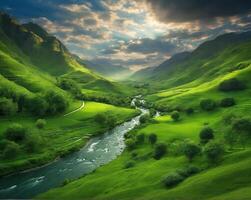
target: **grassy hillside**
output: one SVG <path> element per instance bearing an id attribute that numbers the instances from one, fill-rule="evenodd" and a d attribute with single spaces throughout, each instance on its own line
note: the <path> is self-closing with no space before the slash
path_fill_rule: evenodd
<path id="1" fill-rule="evenodd" d="M 185 200 L 189 199 L 198 200 L 222 200 L 226 199 L 237 200 L 246 200 L 251 198 L 250 164 L 251 146 L 251 111 L 251 102 L 250 98 L 251 90 L 251 68 L 250 59 L 251 37 L 249 32 L 240 34 L 229 34 L 203 44 L 196 50 L 181 59 L 169 60 L 159 68 L 156 68 L 152 77 L 146 80 L 151 88 L 160 88 L 146 97 L 149 104 L 162 111 L 162 116 L 148 120 L 136 130 L 127 135 L 127 150 L 116 160 L 98 169 L 93 173 L 70 183 L 63 187 L 54 189 L 37 197 L 41 199 L 69 198 L 74 199 L 110 199 L 142 199 L 146 200 L 155 199 Z M 190 161 L 186 155 L 188 144 L 195 144 L 201 151 Z M 201 137 L 201 131 L 210 127 L 213 131 L 213 136 L 209 142 L 205 144 Z M 158 145 L 163 143 L 167 150 L 159 160 L 155 157 Z M 237 80 L 237 83 L 233 84 L 230 89 L 225 90 L 220 87 L 227 80 Z M 156 134 L 158 143 L 152 145 L 148 142 L 150 134 Z M 206 99 L 210 101 L 214 107 L 207 110 L 202 103 Z M 236 103 L 226 107 L 222 102 L 229 98 Z M 176 109 L 180 118 L 176 120 L 172 119 L 173 113 Z M 232 89 L 239 83 L 246 85 L 241 89 Z M 218 145 L 219 149 L 210 151 L 211 145 Z M 214 160 L 210 159 L 212 154 L 218 158 Z"/>

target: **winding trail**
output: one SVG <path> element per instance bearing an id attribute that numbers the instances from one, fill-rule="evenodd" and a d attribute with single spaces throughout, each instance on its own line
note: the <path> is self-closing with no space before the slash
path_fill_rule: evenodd
<path id="1" fill-rule="evenodd" d="M 82 105 L 77 109 L 70 112 L 64 115 L 65 116 L 67 116 L 79 111 L 83 109 L 85 105 L 85 102 L 83 101 Z"/>

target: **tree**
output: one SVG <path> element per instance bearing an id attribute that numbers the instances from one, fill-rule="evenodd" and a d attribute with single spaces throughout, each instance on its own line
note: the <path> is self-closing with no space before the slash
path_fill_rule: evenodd
<path id="1" fill-rule="evenodd" d="M 180 117 L 180 115 L 178 111 L 173 111 L 171 115 L 171 117 L 174 121 L 178 121 Z"/>
<path id="2" fill-rule="evenodd" d="M 64 90 L 69 91 L 74 97 L 79 99 L 80 98 L 82 97 L 81 93 L 82 95 L 81 89 L 77 83 L 77 82 L 71 79 L 67 78 L 60 78 L 58 81 L 58 83 L 59 87 L 63 89 Z"/>
<path id="3" fill-rule="evenodd" d="M 24 140 L 26 136 L 26 130 L 22 125 L 15 123 L 13 124 L 12 124 L 5 130 L 4 134 L 6 139 L 16 142 L 20 142 Z"/>
<path id="4" fill-rule="evenodd" d="M 167 152 L 167 145 L 163 143 L 159 143 L 161 144 L 157 144 L 154 150 L 153 157 L 154 158 L 157 160 L 161 159 Z"/>
<path id="5" fill-rule="evenodd" d="M 213 163 L 217 163 L 222 157 L 224 153 L 224 149 L 223 145 L 217 142 L 213 142 L 213 141 L 209 143 L 205 146 L 204 152 L 206 156 L 209 161 L 209 162 Z"/>
<path id="6" fill-rule="evenodd" d="M 145 114 L 141 116 L 140 119 L 140 123 L 143 124 L 149 121 L 150 119 L 150 115 L 149 114 Z"/>
<path id="7" fill-rule="evenodd" d="M 245 118 L 238 118 L 234 120 L 232 126 L 232 130 L 238 133 L 239 133 L 240 139 L 243 146 L 243 148 L 245 148 L 245 144 L 247 140 L 251 135 L 251 121 L 249 119 Z"/>
<path id="8" fill-rule="evenodd" d="M 24 95 L 20 95 L 17 101 L 18 108 L 18 112 L 22 112 L 24 107 L 25 107 L 26 100 L 26 96 Z"/>
<path id="9" fill-rule="evenodd" d="M 220 91 L 226 92 L 235 91 L 244 90 L 246 87 L 244 83 L 239 80 L 235 78 L 230 78 L 232 79 L 224 80 L 224 81 L 220 83 L 219 88 Z"/>
<path id="10" fill-rule="evenodd" d="M 131 150 L 135 148 L 136 144 L 135 140 L 131 138 L 130 138 L 126 140 L 125 143 L 128 149 Z"/>
<path id="11" fill-rule="evenodd" d="M 197 145 L 193 143 L 187 143 L 184 148 L 184 153 L 186 157 L 187 157 L 190 162 L 194 159 L 194 157 L 198 155 L 201 151 L 201 148 Z"/>
<path id="12" fill-rule="evenodd" d="M 46 120 L 44 119 L 38 119 L 35 124 L 37 125 L 35 126 L 39 129 L 43 129 L 44 128 L 46 124 Z"/>
<path id="13" fill-rule="evenodd" d="M 137 144 L 141 144 L 144 143 L 145 139 L 145 134 L 141 133 L 141 134 L 136 135 L 136 142 Z"/>
<path id="14" fill-rule="evenodd" d="M 223 107 L 230 107 L 235 105 L 236 104 L 234 98 L 225 98 L 221 100 L 220 105 Z"/>
<path id="15" fill-rule="evenodd" d="M 20 146 L 14 142 L 11 142 L 7 144 L 3 152 L 3 157 L 6 159 L 12 159 L 16 157 L 20 151 Z"/>
<path id="16" fill-rule="evenodd" d="M 54 114 L 59 113 L 65 111 L 68 106 L 68 103 L 66 99 L 60 94 L 50 90 L 51 91 L 47 91 L 45 95 L 45 98 L 48 103 L 49 107 L 48 108 L 49 113 Z"/>
<path id="17" fill-rule="evenodd" d="M 216 107 L 216 102 L 214 100 L 210 99 L 203 99 L 202 101 L 201 99 L 200 105 L 201 109 L 205 110 L 206 111 L 211 111 L 215 109 Z"/>
<path id="18" fill-rule="evenodd" d="M 3 115 L 1 116 L 6 116 L 11 115 L 15 113 L 17 109 L 17 105 L 11 100 L 4 97 L 2 98 L 0 98 L 0 116 Z"/>
<path id="19" fill-rule="evenodd" d="M 48 103 L 44 100 L 42 96 L 35 96 L 35 97 L 29 100 L 28 101 L 28 108 L 31 113 L 36 116 L 45 116 L 46 112 L 47 114 L 48 107 Z"/>
<path id="20" fill-rule="evenodd" d="M 164 180 L 164 182 L 163 180 L 165 186 L 168 187 L 172 187 L 178 184 L 184 180 L 185 178 L 179 174 L 177 173 L 171 173 L 173 174 L 169 174 Z"/>
<path id="21" fill-rule="evenodd" d="M 153 145 L 157 142 L 157 135 L 153 133 L 149 135 L 148 139 L 150 144 Z"/>
<path id="22" fill-rule="evenodd" d="M 233 130 L 226 130 L 228 131 L 224 133 L 224 138 L 227 144 L 228 143 L 230 147 L 230 149 L 233 149 L 234 145 L 237 141 L 238 138 L 236 132 L 235 134 Z"/>
<path id="23" fill-rule="evenodd" d="M 204 127 L 200 132 L 200 140 L 202 144 L 206 144 L 209 140 L 214 139 L 214 132 L 212 128 L 208 127 Z"/>

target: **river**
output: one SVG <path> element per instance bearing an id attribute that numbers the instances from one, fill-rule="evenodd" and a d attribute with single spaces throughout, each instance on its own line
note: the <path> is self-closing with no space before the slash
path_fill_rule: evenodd
<path id="1" fill-rule="evenodd" d="M 105 133 L 99 137 L 92 138 L 82 149 L 56 161 L 46 166 L 26 172 L 4 177 L 0 179 L 0 199 L 28 199 L 33 197 L 50 189 L 60 186 L 67 179 L 76 179 L 95 170 L 97 168 L 113 160 L 125 150 L 124 135 L 141 123 L 139 121 L 141 115 L 145 114 L 149 111 L 140 107 L 141 113 L 139 116 L 135 117 L 129 121 L 124 123 Z"/>

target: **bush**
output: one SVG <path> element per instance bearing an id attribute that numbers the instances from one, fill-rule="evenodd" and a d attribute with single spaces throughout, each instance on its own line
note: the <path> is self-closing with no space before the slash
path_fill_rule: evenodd
<path id="1" fill-rule="evenodd" d="M 131 168 L 135 166 L 135 162 L 133 161 L 129 161 L 125 163 L 124 168 L 126 169 Z"/>
<path id="2" fill-rule="evenodd" d="M 185 179 L 184 177 L 177 173 L 171 173 L 173 174 L 169 174 L 164 180 L 164 182 L 163 180 L 165 186 L 167 187 L 171 187 L 175 186 L 181 182 Z"/>
<path id="3" fill-rule="evenodd" d="M 210 99 L 203 99 L 205 100 L 201 100 L 200 105 L 201 109 L 205 110 L 206 111 L 211 111 L 215 109 L 216 107 L 216 102 L 214 100 Z"/>
<path id="4" fill-rule="evenodd" d="M 153 158 L 157 160 L 161 159 L 167 152 L 167 145 L 165 144 L 157 144 L 154 150 Z"/>
<path id="5" fill-rule="evenodd" d="M 190 115 L 194 113 L 194 109 L 192 108 L 187 108 L 186 111 L 187 114 Z"/>
<path id="6" fill-rule="evenodd" d="M 0 116 L 8 116 L 14 114 L 17 110 L 17 106 L 12 100 L 5 98 L 0 98 Z"/>
<path id="7" fill-rule="evenodd" d="M 145 134 L 141 133 L 142 134 L 138 134 L 136 137 L 136 142 L 137 144 L 141 144 L 144 143 L 145 139 Z"/>
<path id="8" fill-rule="evenodd" d="M 40 136 L 35 133 L 29 133 L 29 135 L 26 140 L 25 143 L 25 148 L 28 153 L 32 153 L 37 152 L 40 148 L 41 143 L 42 145 L 42 140 Z"/>
<path id="9" fill-rule="evenodd" d="M 126 140 L 125 143 L 128 149 L 131 150 L 135 148 L 136 147 L 136 143 L 134 139 L 130 138 Z"/>
<path id="10" fill-rule="evenodd" d="M 20 146 L 14 142 L 9 142 L 11 143 L 8 143 L 3 152 L 3 157 L 6 159 L 12 159 L 16 157 L 19 154 L 20 150 Z"/>
<path id="11" fill-rule="evenodd" d="M 200 172 L 200 169 L 198 167 L 194 166 L 188 166 L 188 167 L 181 169 L 177 170 L 177 173 L 183 177 L 184 177 L 186 178 L 191 176 Z"/>
<path id="12" fill-rule="evenodd" d="M 220 92 L 221 91 L 227 92 L 234 91 L 244 90 L 246 87 L 241 81 L 235 78 L 231 78 L 233 79 L 224 80 L 224 81 L 220 83 L 219 88 Z"/>
<path id="13" fill-rule="evenodd" d="M 192 161 L 195 156 L 196 156 L 201 152 L 201 148 L 197 145 L 193 143 L 187 143 L 184 148 L 184 153 L 186 157 L 187 157 L 189 161 Z"/>
<path id="14" fill-rule="evenodd" d="M 35 124 L 38 129 L 43 129 L 44 128 L 46 124 L 46 120 L 44 119 L 38 119 Z"/>
<path id="15" fill-rule="evenodd" d="M 140 123 L 143 124 L 149 121 L 150 119 L 150 115 L 149 114 L 145 114 L 141 116 L 140 119 Z"/>
<path id="16" fill-rule="evenodd" d="M 64 90 L 68 91 L 76 98 L 80 99 L 82 95 L 80 94 L 82 94 L 81 89 L 77 83 L 77 82 L 71 79 L 61 78 L 58 81 L 58 86 Z"/>
<path id="17" fill-rule="evenodd" d="M 44 100 L 42 96 L 37 96 L 33 98 L 28 100 L 28 106 L 27 104 L 28 109 L 33 115 L 38 116 L 45 116 L 47 112 L 49 106 L 47 102 Z"/>
<path id="18" fill-rule="evenodd" d="M 204 152 L 207 158 L 211 163 L 215 163 L 219 161 L 222 157 L 224 153 L 224 148 L 222 144 L 215 142 L 211 142 L 207 144 L 204 150 Z"/>
<path id="19" fill-rule="evenodd" d="M 213 129 L 209 127 L 206 127 L 202 129 L 200 133 L 200 140 L 202 144 L 206 144 L 209 140 L 214 139 L 214 134 L 212 133 L 214 133 Z"/>
<path id="20" fill-rule="evenodd" d="M 238 133 L 239 133 L 240 139 L 243 146 L 243 148 L 245 148 L 245 144 L 250 136 L 251 136 L 251 123 L 250 119 L 244 118 L 237 118 L 233 120 L 232 126 L 232 130 Z"/>
<path id="21" fill-rule="evenodd" d="M 148 139 L 150 144 L 153 145 L 157 142 L 157 135 L 152 133 L 152 134 L 149 135 Z"/>
<path id="22" fill-rule="evenodd" d="M 15 124 L 17 123 L 11 125 L 5 130 L 4 134 L 6 139 L 16 142 L 20 142 L 24 140 L 26 136 L 26 130 L 22 125 L 18 124 Z"/>
<path id="23" fill-rule="evenodd" d="M 171 117 L 174 121 L 178 121 L 180 117 L 180 115 L 178 111 L 173 111 L 171 115 Z"/>
<path id="24" fill-rule="evenodd" d="M 225 98 L 221 100 L 220 105 L 223 107 L 230 107 L 235 105 L 236 104 L 234 98 Z"/>
<path id="25" fill-rule="evenodd" d="M 115 126 L 116 122 L 116 120 L 114 116 L 110 115 L 107 113 L 100 113 L 96 115 L 95 115 L 94 119 L 97 123 L 107 126 L 109 128 L 113 128 Z"/>
<path id="26" fill-rule="evenodd" d="M 60 94 L 53 91 L 47 91 L 45 94 L 44 99 L 45 97 L 46 102 L 48 102 L 48 113 L 53 114 L 59 113 L 65 111 L 68 106 L 68 103 L 66 99 Z"/>

